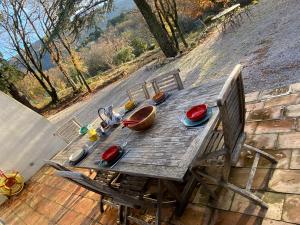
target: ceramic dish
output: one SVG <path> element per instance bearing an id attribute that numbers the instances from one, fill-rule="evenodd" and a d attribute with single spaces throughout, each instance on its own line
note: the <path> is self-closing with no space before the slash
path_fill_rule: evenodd
<path id="1" fill-rule="evenodd" d="M 107 161 L 111 161 L 113 160 L 118 156 L 120 147 L 115 145 L 114 145 L 110 147 L 105 151 L 103 152 L 101 156 L 102 160 Z"/>
<path id="2" fill-rule="evenodd" d="M 124 153 L 124 150 L 121 148 L 119 148 L 119 150 L 118 154 L 113 160 L 109 161 L 102 160 L 97 163 L 100 167 L 109 167 L 113 165 L 121 158 Z"/>
<path id="3" fill-rule="evenodd" d="M 69 158 L 70 163 L 75 163 L 81 160 L 86 154 L 86 150 L 82 149 L 79 150 L 72 154 Z"/>
<path id="4" fill-rule="evenodd" d="M 163 100 L 164 98 L 165 100 L 165 92 L 159 92 L 153 96 L 152 99 L 154 102 L 159 102 Z"/>
<path id="5" fill-rule="evenodd" d="M 199 105 L 193 106 L 193 107 L 189 109 L 186 113 L 186 117 L 190 120 L 194 122 L 198 121 L 205 117 L 207 110 L 207 105 L 205 104 L 201 104 Z"/>
<path id="6" fill-rule="evenodd" d="M 187 127 L 193 127 L 202 125 L 207 122 L 210 118 L 212 114 L 212 109 L 210 108 L 208 108 L 205 117 L 198 121 L 194 121 L 196 122 L 190 120 L 185 116 L 187 115 L 183 115 L 183 116 L 179 118 L 182 123 Z"/>
<path id="7" fill-rule="evenodd" d="M 157 101 L 157 102 L 152 99 L 152 100 L 154 104 L 154 105 L 158 105 L 161 104 L 166 101 L 166 99 L 171 95 L 167 93 L 166 92 L 164 98 L 160 99 L 162 100 Z"/>
<path id="8" fill-rule="evenodd" d="M 84 135 L 88 132 L 88 128 L 85 126 L 84 126 L 79 129 L 79 133 L 80 135 Z"/>

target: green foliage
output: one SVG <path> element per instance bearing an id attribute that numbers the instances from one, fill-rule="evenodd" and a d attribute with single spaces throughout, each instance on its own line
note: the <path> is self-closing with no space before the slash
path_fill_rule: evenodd
<path id="1" fill-rule="evenodd" d="M 89 34 L 89 36 L 84 39 L 81 44 L 80 47 L 84 47 L 90 42 L 95 41 L 99 38 L 100 38 L 103 33 L 102 29 L 101 28 L 97 28 L 97 29 Z"/>
<path id="2" fill-rule="evenodd" d="M 135 55 L 133 53 L 133 49 L 130 47 L 126 47 L 122 48 L 120 51 L 119 50 L 115 56 L 114 55 L 113 61 L 115 65 L 119 65 L 126 62 L 133 60 L 135 57 Z"/>
<path id="3" fill-rule="evenodd" d="M 147 49 L 147 43 L 141 39 L 139 38 L 134 38 L 133 40 L 132 38 L 130 45 L 133 49 L 133 52 L 136 57 L 140 55 L 146 51 Z"/>
<path id="4" fill-rule="evenodd" d="M 11 65 L 5 60 L 1 58 L 0 59 L 0 90 L 6 93 L 10 90 L 9 89 L 10 83 L 14 83 L 23 78 L 23 75 L 18 69 Z"/>
<path id="5" fill-rule="evenodd" d="M 120 15 L 115 17 L 111 19 L 107 22 L 107 27 L 111 26 L 115 26 L 120 23 L 124 22 L 126 19 L 126 13 L 122 12 Z"/>

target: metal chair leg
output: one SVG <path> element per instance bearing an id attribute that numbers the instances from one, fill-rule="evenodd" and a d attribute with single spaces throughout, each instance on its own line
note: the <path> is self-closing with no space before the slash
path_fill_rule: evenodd
<path id="1" fill-rule="evenodd" d="M 162 195 L 161 190 L 162 192 L 161 187 L 161 181 L 162 180 L 158 179 L 158 187 L 157 202 L 156 218 L 156 220 L 155 224 L 158 225 L 162 224 L 161 223 L 161 207 Z"/>

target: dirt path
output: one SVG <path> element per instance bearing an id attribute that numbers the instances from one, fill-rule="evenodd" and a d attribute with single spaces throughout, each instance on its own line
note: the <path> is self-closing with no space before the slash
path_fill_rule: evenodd
<path id="1" fill-rule="evenodd" d="M 225 34 L 219 34 L 216 30 L 207 37 L 204 42 L 199 45 L 189 53 L 156 70 L 148 71 L 143 67 L 128 78 L 115 83 L 94 94 L 89 100 L 77 103 L 49 118 L 54 123 L 58 125 L 75 115 L 83 123 L 87 123 L 97 117 L 96 108 L 110 104 L 118 105 L 126 99 L 125 90 L 136 83 L 142 82 L 148 80 L 157 75 L 175 68 L 180 68 L 181 72 L 181 76 L 184 81 L 185 87 L 198 84 L 204 81 L 227 75 L 237 63 L 243 64 L 244 68 L 243 73 L 247 92 L 278 87 L 293 83 L 300 81 L 300 25 L 299 21 L 300 15 L 300 7 L 299 0 L 261 0 L 258 5 L 251 6 L 251 21 L 245 16 L 240 27 L 233 29 L 228 29 Z"/>

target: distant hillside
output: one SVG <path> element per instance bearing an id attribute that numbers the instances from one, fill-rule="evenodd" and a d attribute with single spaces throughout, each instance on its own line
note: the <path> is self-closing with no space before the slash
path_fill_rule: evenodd
<path id="1" fill-rule="evenodd" d="M 113 10 L 109 13 L 108 13 L 100 24 L 100 29 L 105 30 L 108 21 L 115 17 L 119 16 L 122 12 L 130 11 L 136 7 L 133 1 L 131 0 L 114 0 Z M 51 61 L 50 53 L 46 53 L 42 60 L 42 64 L 45 71 L 55 66 Z M 88 30 L 90 31 L 85 31 L 81 34 L 79 40 L 83 40 L 90 35 L 89 34 L 93 32 L 93 30 Z M 21 70 L 24 69 L 22 65 L 20 65 L 16 59 L 11 59 L 10 62 L 18 66 Z M 38 41 L 33 44 L 36 50 L 40 47 L 40 42 Z"/>

